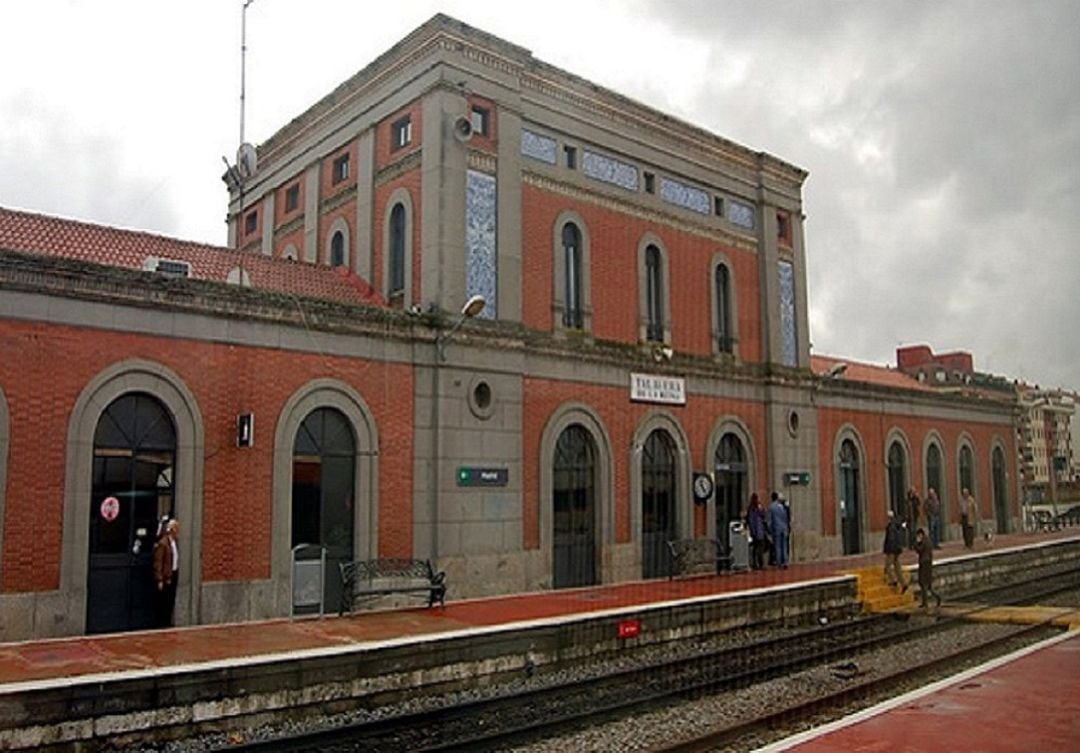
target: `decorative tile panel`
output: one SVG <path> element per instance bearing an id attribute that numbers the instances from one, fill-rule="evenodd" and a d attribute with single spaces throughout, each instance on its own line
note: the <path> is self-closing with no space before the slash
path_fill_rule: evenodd
<path id="1" fill-rule="evenodd" d="M 666 202 L 708 216 L 711 212 L 710 196 L 706 191 L 668 178 L 661 177 L 660 194 L 662 199 Z"/>
<path id="2" fill-rule="evenodd" d="M 496 177 L 473 170 L 467 170 L 466 215 L 466 298 L 480 294 L 486 299 L 486 305 L 479 317 L 492 319 L 496 318 L 497 290 L 496 206 Z"/>
<path id="3" fill-rule="evenodd" d="M 753 206 L 731 199 L 726 202 L 727 206 L 727 217 L 728 221 L 736 225 L 749 229 L 754 229 L 755 225 L 755 214 Z"/>
<path id="4" fill-rule="evenodd" d="M 793 367 L 798 365 L 794 267 L 790 261 L 779 261 L 779 312 L 780 316 L 781 362 L 785 365 Z"/>
<path id="5" fill-rule="evenodd" d="M 554 165 L 557 161 L 557 143 L 555 139 L 523 129 L 521 140 L 521 153 L 525 156 Z"/>
<path id="6" fill-rule="evenodd" d="M 589 178 L 613 184 L 627 190 L 638 191 L 638 171 L 635 166 L 615 159 L 586 150 L 583 155 L 582 166 L 582 172 Z"/>

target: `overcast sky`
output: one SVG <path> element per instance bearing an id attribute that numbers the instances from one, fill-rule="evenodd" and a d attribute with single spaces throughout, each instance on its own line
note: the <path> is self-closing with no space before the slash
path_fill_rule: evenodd
<path id="1" fill-rule="evenodd" d="M 248 10 L 247 141 L 260 142 L 428 18 L 440 11 L 531 50 L 536 57 L 753 148 L 766 151 L 810 171 L 804 193 L 812 339 L 815 352 L 891 364 L 898 344 L 927 343 L 936 350 L 969 349 L 978 369 L 1052 386 L 1080 387 L 1080 1 L 836 2 L 821 0 L 626 0 L 610 2 L 546 0 L 537 6 L 484 0 L 390 3 L 349 0 L 256 0 Z M 0 205 L 223 244 L 226 197 L 221 155 L 234 155 L 239 136 L 240 0 L 39 0 L 5 3 L 0 11 Z"/>

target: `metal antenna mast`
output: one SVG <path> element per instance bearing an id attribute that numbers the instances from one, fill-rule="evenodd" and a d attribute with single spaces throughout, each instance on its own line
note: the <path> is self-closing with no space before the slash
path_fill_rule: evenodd
<path id="1" fill-rule="evenodd" d="M 240 92 L 240 111 L 239 134 L 239 143 L 244 144 L 245 128 L 245 101 L 246 79 L 246 53 L 247 49 L 246 40 L 246 12 L 248 8 L 255 0 L 244 0 L 242 8 L 241 39 L 241 69 Z"/>

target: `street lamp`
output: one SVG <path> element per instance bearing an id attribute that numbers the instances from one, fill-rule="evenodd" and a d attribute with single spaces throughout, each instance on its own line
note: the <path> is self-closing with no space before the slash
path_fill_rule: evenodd
<path id="1" fill-rule="evenodd" d="M 473 318 L 483 311 L 486 305 L 486 299 L 481 295 L 477 294 L 469 298 L 462 307 L 459 317 L 449 329 L 439 334 L 436 338 L 436 344 L 439 361 L 446 361 L 445 346 L 445 341 L 457 331 L 464 323 L 468 319 Z"/>

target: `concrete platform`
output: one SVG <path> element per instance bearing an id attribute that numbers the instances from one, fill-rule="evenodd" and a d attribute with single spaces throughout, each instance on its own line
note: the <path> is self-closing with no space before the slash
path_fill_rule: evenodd
<path id="1" fill-rule="evenodd" d="M 1024 751 L 1080 751 L 1080 632 L 1072 631 L 1064 634 L 828 725 L 770 745 L 762 751 L 796 751 L 800 753 L 938 753 L 942 751 L 978 751 L 985 753 Z"/>
<path id="2" fill-rule="evenodd" d="M 242 728 L 258 715 L 303 714 L 296 709 L 327 709 L 399 692 L 436 692 L 525 671 L 540 671 L 604 652 L 620 652 L 655 643 L 692 639 L 742 626 L 811 619 L 821 614 L 844 615 L 862 608 L 853 571 L 880 566 L 882 556 L 876 553 L 821 562 L 799 563 L 784 569 L 629 583 L 447 603 L 446 608 L 367 612 L 349 616 L 196 627 L 101 636 L 0 644 L 0 748 L 75 747 L 80 740 L 134 740 L 154 729 L 167 735 L 208 725 Z M 1080 534 L 1059 533 L 1002 537 L 970 553 L 954 542 L 939 552 L 936 572 L 959 588 L 1028 563 L 1080 559 Z"/>

